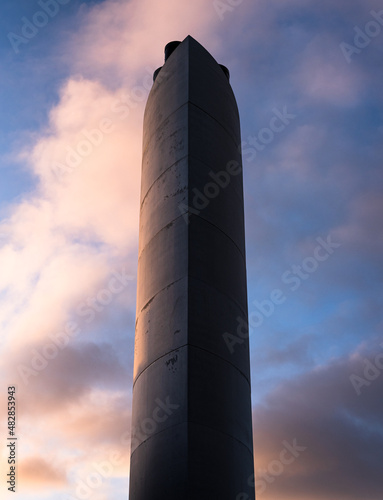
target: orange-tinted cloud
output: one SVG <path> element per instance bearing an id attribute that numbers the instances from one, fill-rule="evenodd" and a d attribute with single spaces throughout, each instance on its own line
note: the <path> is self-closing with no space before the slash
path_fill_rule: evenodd
<path id="1" fill-rule="evenodd" d="M 63 471 L 53 467 L 45 460 L 39 456 L 34 455 L 20 460 L 17 470 L 18 470 L 18 486 L 24 491 L 36 490 L 59 489 L 67 484 L 67 479 L 65 474 Z"/>

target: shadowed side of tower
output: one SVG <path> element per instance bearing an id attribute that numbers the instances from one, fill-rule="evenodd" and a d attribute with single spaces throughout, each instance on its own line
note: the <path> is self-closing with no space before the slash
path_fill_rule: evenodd
<path id="1" fill-rule="evenodd" d="M 189 36 L 180 45 L 175 44 L 163 67 L 158 72 L 147 102 L 144 119 L 137 304 L 134 374 L 130 487 L 130 500 L 235 499 L 239 493 L 247 494 L 247 499 L 254 499 L 254 488 L 250 486 L 254 471 L 253 461 L 248 337 L 242 328 L 242 342 L 230 350 L 223 337 L 224 332 L 237 333 L 239 324 L 247 324 L 247 304 L 242 172 L 238 110 L 227 73 L 198 42 Z"/>

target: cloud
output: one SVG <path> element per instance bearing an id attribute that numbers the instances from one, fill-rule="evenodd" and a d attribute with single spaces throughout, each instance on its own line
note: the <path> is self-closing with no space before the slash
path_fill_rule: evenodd
<path id="1" fill-rule="evenodd" d="M 335 230 L 339 238 L 348 243 L 359 256 L 364 255 L 371 257 L 380 257 L 383 249 L 383 224 L 380 216 L 383 212 L 383 205 L 382 194 L 379 187 L 368 192 L 360 193 L 351 203 L 348 221 L 342 226 Z"/>
<path id="2" fill-rule="evenodd" d="M 114 93 L 109 91 L 96 82 L 81 79 L 77 80 L 70 79 L 62 90 L 60 104 L 52 110 L 49 130 L 37 143 L 32 153 L 33 171 L 40 176 L 42 194 L 53 206 L 52 218 L 55 225 L 62 227 L 68 236 L 74 237 L 96 241 L 100 240 L 107 244 L 124 247 L 132 243 L 136 235 L 138 194 L 139 190 L 141 145 L 140 137 L 143 131 L 137 125 L 142 114 L 143 102 L 148 93 L 149 87 L 141 87 L 140 102 L 124 103 L 121 90 Z M 120 104 L 119 113 L 114 109 Z"/>
<path id="3" fill-rule="evenodd" d="M 304 50 L 301 62 L 301 66 L 296 75 L 296 83 L 309 98 L 331 104 L 335 106 L 354 106 L 360 102 L 361 98 L 361 91 L 365 83 L 365 79 L 362 72 L 345 63 L 341 52 L 338 48 L 337 40 L 333 37 L 321 34 L 313 38 Z"/>
<path id="4" fill-rule="evenodd" d="M 283 473 L 278 476 L 271 476 L 262 497 L 276 499 L 309 498 L 314 500 L 334 496 L 340 499 L 356 500 L 367 497 L 372 500 L 378 500 L 381 495 L 381 482 L 380 465 L 382 458 L 383 430 L 382 426 L 383 408 L 380 396 L 383 386 L 383 377 L 381 368 L 375 368 L 377 375 L 374 380 L 366 380 L 358 395 L 350 379 L 352 374 L 363 377 L 367 358 L 376 367 L 378 354 L 382 359 L 382 351 L 379 347 L 371 348 L 363 354 L 357 351 L 353 356 L 338 359 L 329 364 L 315 369 L 291 381 L 283 382 L 254 409 L 254 444 L 256 468 L 260 471 L 257 477 L 261 480 L 273 460 L 277 459 L 285 441 L 292 443 L 295 438 L 298 445 L 306 448 L 291 465 L 286 465 Z"/>
<path id="5" fill-rule="evenodd" d="M 153 70 L 162 64 L 163 58 L 163 48 L 170 40 L 183 40 L 187 35 L 191 35 L 202 43 L 207 40 L 211 43 L 215 43 L 215 37 L 212 28 L 220 22 L 212 3 L 207 3 L 201 0 L 181 4 L 175 0 L 169 0 L 160 4 L 150 0 L 144 0 L 140 2 L 125 2 L 121 0 L 111 0 L 93 7 L 87 13 L 80 31 L 68 41 L 68 53 L 75 56 L 72 62 L 73 71 L 81 74 L 96 76 L 113 86 L 112 77 L 124 82 L 132 87 L 138 74 L 142 74 L 145 67 L 149 67 Z"/>
<path id="6" fill-rule="evenodd" d="M 0 284 L 9 300 L 3 307 L 3 322 L 13 315 L 9 336 L 12 340 L 12 346 L 47 336 L 48 332 L 60 330 L 71 310 L 89 295 L 98 291 L 114 272 L 129 269 L 134 276 L 136 267 L 135 256 L 138 227 L 138 210 L 141 148 L 140 143 L 141 128 L 137 128 L 138 115 L 142 110 L 132 109 L 129 120 L 124 120 L 110 109 L 121 98 L 94 82 L 69 80 L 62 90 L 60 103 L 52 110 L 49 127 L 36 142 L 32 150 L 23 152 L 22 159 L 28 159 L 30 167 L 38 178 L 38 186 L 35 192 L 26 196 L 1 226 L 1 231 L 9 243 L 1 249 L 1 272 Z M 103 132 L 105 123 L 109 124 L 108 132 Z M 131 254 L 130 259 L 122 261 L 122 257 Z M 125 111 L 131 111 L 126 104 Z M 97 108 L 91 105 L 98 102 Z"/>
<path id="7" fill-rule="evenodd" d="M 60 489 L 67 484 L 67 479 L 63 471 L 57 469 L 39 456 L 31 456 L 21 460 L 17 467 L 18 473 L 18 483 L 24 491 L 37 490 L 45 490 L 48 488 Z"/>
<path id="8" fill-rule="evenodd" d="M 274 348 L 270 345 L 266 346 L 265 350 L 263 349 L 261 353 L 254 353 L 252 357 L 253 365 L 257 367 L 257 370 L 267 368 L 271 369 L 276 365 L 280 366 L 283 364 L 294 364 L 300 366 L 301 368 L 310 364 L 310 357 L 308 353 L 308 349 L 313 338 L 308 335 L 305 335 L 289 343 L 285 346 Z M 285 332 L 279 336 L 282 337 L 286 335 Z"/>
<path id="9" fill-rule="evenodd" d="M 22 454 L 19 447 L 18 476 L 23 492 L 38 489 L 42 491 L 62 490 L 66 488 L 68 495 L 73 494 L 79 482 L 88 480 L 90 475 L 101 474 L 103 488 L 115 478 L 123 478 L 126 484 L 129 470 L 130 448 L 130 412 L 131 402 L 124 392 L 92 389 L 91 391 L 83 394 L 81 401 L 67 402 L 65 409 L 62 404 L 57 406 L 56 411 L 50 408 L 43 419 L 39 418 L 40 413 L 34 411 L 30 414 L 21 411 L 17 429 L 23 429 L 23 432 L 18 431 L 18 438 L 22 446 Z M 45 437 L 44 444 L 40 443 L 43 435 Z M 20 405 L 25 410 L 29 405 Z M 35 450 L 42 450 L 38 455 Z M 40 473 L 34 473 L 38 468 Z M 102 488 L 97 488 L 101 494 Z"/>
<path id="10" fill-rule="evenodd" d="M 19 349 L 17 353 L 8 363 L 7 371 L 11 374 L 13 379 L 18 379 L 22 382 L 18 385 L 19 396 L 22 400 L 21 410 L 23 414 L 30 415 L 34 413 L 63 411 L 67 405 L 79 404 L 84 397 L 97 387 L 104 390 L 111 390 L 122 389 L 131 378 L 131 374 L 127 367 L 122 366 L 112 346 L 106 343 L 78 342 L 72 340 L 68 344 L 58 348 L 53 342 L 35 345 L 26 343 L 23 349 Z M 38 406 L 36 405 L 35 398 L 36 393 L 40 394 Z"/>

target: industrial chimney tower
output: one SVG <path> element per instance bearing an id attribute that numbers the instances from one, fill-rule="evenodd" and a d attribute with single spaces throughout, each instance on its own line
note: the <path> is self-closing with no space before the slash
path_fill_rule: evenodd
<path id="1" fill-rule="evenodd" d="M 247 331 L 247 304 L 243 188 L 239 115 L 228 72 L 195 40 L 189 36 L 182 42 L 171 42 L 165 48 L 165 64 L 155 72 L 153 85 L 146 106 L 144 120 L 135 347 L 130 486 L 129 500 L 255 500 L 249 350 Z M 238 340 L 233 347 L 224 334 L 237 336 Z"/>

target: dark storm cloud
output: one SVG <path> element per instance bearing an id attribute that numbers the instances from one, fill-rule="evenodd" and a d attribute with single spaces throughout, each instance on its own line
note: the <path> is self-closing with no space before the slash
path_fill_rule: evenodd
<path id="1" fill-rule="evenodd" d="M 117 354 L 109 343 L 78 343 L 74 346 L 70 345 L 54 350 L 51 343 L 42 345 L 26 346 L 24 350 L 19 352 L 17 360 L 12 359 L 14 378 L 18 383 L 18 388 L 22 402 L 21 408 L 23 413 L 27 412 L 31 413 L 38 412 L 55 412 L 60 408 L 79 403 L 90 394 L 92 390 L 109 391 L 118 391 L 125 387 L 131 376 L 130 366 L 123 366 L 118 358 Z M 49 344 L 51 348 L 46 348 Z M 36 399 L 38 393 L 38 402 Z"/>
<path id="2" fill-rule="evenodd" d="M 263 404 L 254 409 L 254 444 L 257 469 L 268 470 L 271 461 L 278 458 L 284 440 L 291 443 L 295 438 L 298 445 L 306 448 L 292 465 L 286 465 L 284 472 L 270 482 L 261 497 L 273 499 L 307 498 L 314 499 L 330 498 L 357 500 L 364 498 L 371 500 L 380 500 L 383 487 L 381 468 L 383 457 L 383 404 L 381 396 L 383 388 L 383 347 L 376 346 L 374 352 L 356 354 L 350 359 L 344 358 L 299 377 L 293 381 L 283 383 L 274 391 L 267 396 Z M 355 377 L 366 381 L 360 386 Z M 257 478 L 262 479 L 262 471 Z"/>

